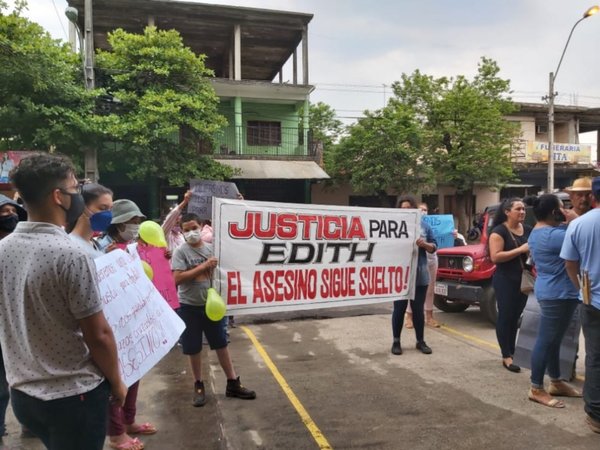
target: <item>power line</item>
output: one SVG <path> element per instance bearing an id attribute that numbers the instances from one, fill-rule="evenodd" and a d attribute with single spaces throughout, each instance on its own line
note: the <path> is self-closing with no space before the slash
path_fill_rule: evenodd
<path id="1" fill-rule="evenodd" d="M 55 0 L 51 0 L 53 6 L 58 19 L 61 27 L 65 36 L 66 40 L 69 38 L 63 23 L 62 20 L 61 14 L 60 14 L 56 5 Z"/>

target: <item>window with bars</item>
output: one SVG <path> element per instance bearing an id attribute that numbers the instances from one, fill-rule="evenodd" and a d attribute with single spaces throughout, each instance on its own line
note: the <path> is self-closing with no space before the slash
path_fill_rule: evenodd
<path id="1" fill-rule="evenodd" d="M 247 121 L 247 145 L 252 146 L 281 146 L 281 122 L 265 121 Z"/>

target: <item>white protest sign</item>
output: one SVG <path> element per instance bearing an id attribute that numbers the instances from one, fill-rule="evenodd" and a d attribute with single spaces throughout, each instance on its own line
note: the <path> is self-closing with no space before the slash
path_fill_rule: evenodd
<path id="1" fill-rule="evenodd" d="M 190 188 L 192 195 L 187 208 L 188 212 L 197 214 L 202 219 L 212 219 L 212 205 L 213 197 L 236 199 L 238 198 L 239 192 L 235 183 L 206 180 L 190 180 Z"/>
<path id="2" fill-rule="evenodd" d="M 174 346 L 185 327 L 184 323 L 170 307 L 144 273 L 138 254 L 131 255 L 121 250 L 115 250 L 95 260 L 104 314 L 113 331 L 117 345 L 119 364 L 122 378 L 126 385 L 130 386 L 137 381 L 164 357 Z"/>
<path id="3" fill-rule="evenodd" d="M 219 262 L 216 287 L 227 304 L 228 311 L 237 315 L 356 305 L 413 298 L 417 263 L 416 240 L 420 234 L 421 212 L 412 209 L 358 208 L 329 205 L 307 205 L 219 199 L 214 198 L 213 208 L 214 250 Z"/>

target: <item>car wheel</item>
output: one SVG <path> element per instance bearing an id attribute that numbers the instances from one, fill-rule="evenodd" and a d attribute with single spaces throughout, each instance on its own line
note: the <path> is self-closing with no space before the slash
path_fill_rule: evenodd
<path id="1" fill-rule="evenodd" d="M 434 295 L 434 305 L 443 312 L 456 313 L 465 311 L 471 304 L 458 301 L 454 301 L 446 297 L 439 295 Z"/>
<path id="2" fill-rule="evenodd" d="M 495 325 L 497 320 L 498 313 L 497 304 L 495 293 L 492 286 L 486 286 L 484 290 L 480 304 L 480 310 L 484 317 L 488 320 Z"/>

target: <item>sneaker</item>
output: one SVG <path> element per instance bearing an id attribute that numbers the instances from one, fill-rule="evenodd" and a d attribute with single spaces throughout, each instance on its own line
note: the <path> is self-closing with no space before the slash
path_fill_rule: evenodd
<path id="1" fill-rule="evenodd" d="M 596 433 L 600 433 L 600 421 L 596 420 L 590 416 L 586 414 L 586 422 L 589 427 L 592 431 Z"/>
<path id="2" fill-rule="evenodd" d="M 205 405 L 206 404 L 206 400 L 204 384 L 202 381 L 196 381 L 194 387 L 193 406 L 196 407 L 200 407 Z"/>
<path id="3" fill-rule="evenodd" d="M 236 397 L 242 399 L 255 399 L 257 394 L 253 391 L 248 389 L 242 385 L 240 381 L 239 375 L 237 378 L 232 380 L 228 379 L 226 389 L 226 397 Z"/>
<path id="4" fill-rule="evenodd" d="M 403 352 L 401 347 L 400 342 L 394 342 L 391 349 L 391 353 L 395 355 L 402 355 Z"/>
<path id="5" fill-rule="evenodd" d="M 423 341 L 416 343 L 416 349 L 420 350 L 423 354 L 432 354 L 432 349 Z"/>

